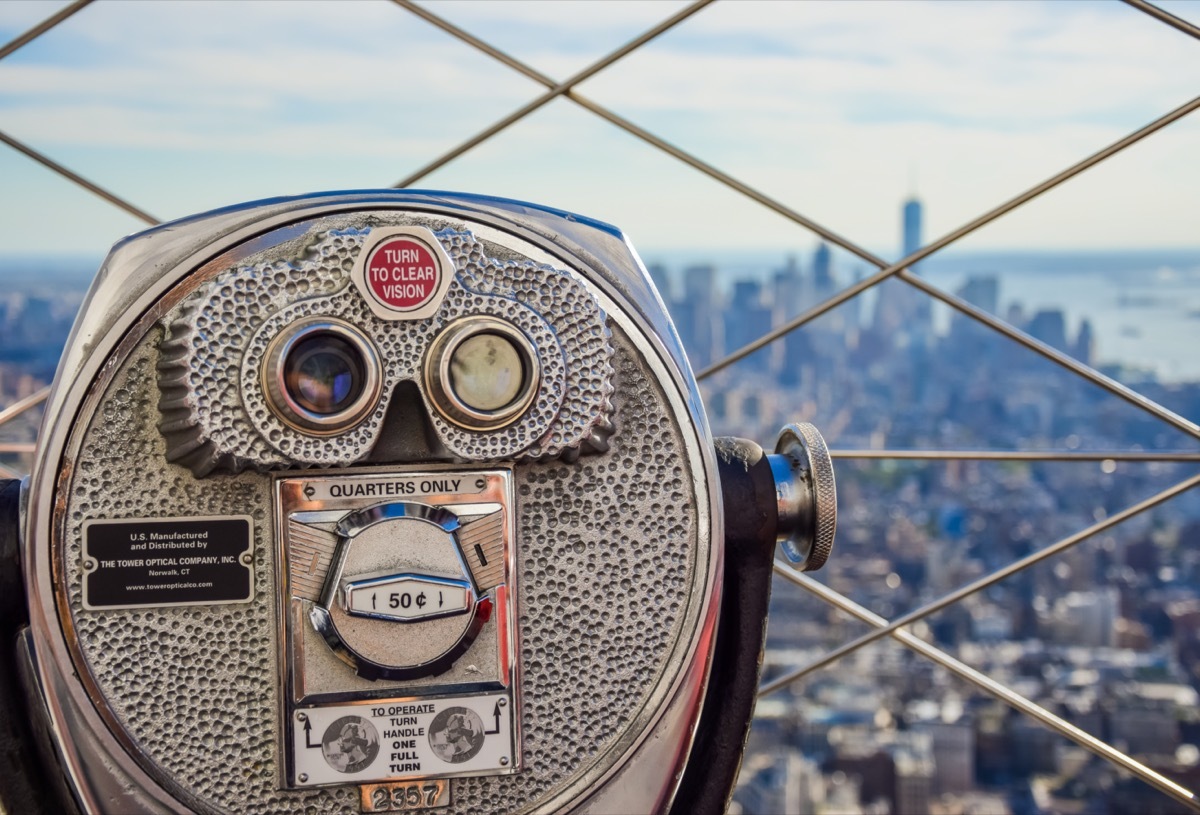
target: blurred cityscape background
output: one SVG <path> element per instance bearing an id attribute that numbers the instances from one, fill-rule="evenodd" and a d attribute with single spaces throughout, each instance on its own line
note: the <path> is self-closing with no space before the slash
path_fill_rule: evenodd
<path id="1" fill-rule="evenodd" d="M 914 264 L 909 272 L 869 285 L 880 264 L 899 260 L 1181 105 L 1198 107 L 1200 2 L 1163 3 L 1175 24 L 1128 3 L 421 3 L 97 3 L 0 3 L 0 46 L 63 8 L 82 12 L 0 58 L 0 279 L 0 410 L 43 393 L 91 276 L 115 239 L 157 220 L 272 194 L 404 183 L 524 198 L 610 220 L 632 235 L 697 370 L 713 431 L 771 443 L 785 421 L 814 421 L 836 453 L 840 517 L 835 553 L 816 581 L 886 620 L 895 620 L 1066 540 L 1060 551 L 914 621 L 907 631 L 1187 790 L 1200 790 L 1200 490 L 1161 495 L 1200 473 L 1200 247 L 1195 228 L 1200 199 L 1197 116 L 1185 117 Z M 790 580 L 775 581 L 764 680 L 788 679 L 761 696 L 733 807 L 739 813 L 1172 813 L 1190 809 L 1139 773 L 1120 768 L 892 638 L 819 661 L 872 629 Z M 545 90 L 580 71 L 675 14 L 672 24 L 540 107 L 442 164 L 429 163 Z M 39 412 L 35 408 L 0 423 L 0 467 L 27 472 Z M 727 356 L 816 308 L 821 314 L 730 365 Z M 525 62 L 514 72 L 450 32 L 455 26 Z M 1002 321 L 1024 345 L 948 305 L 952 300 Z M 119 200 L 116 207 L 64 176 L 67 167 Z M 632 129 L 591 113 L 616 110 Z"/>

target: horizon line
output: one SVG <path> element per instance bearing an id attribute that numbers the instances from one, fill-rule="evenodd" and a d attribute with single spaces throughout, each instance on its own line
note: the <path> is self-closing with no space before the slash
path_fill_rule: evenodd
<path id="1" fill-rule="evenodd" d="M 1200 253 L 1200 244 L 1188 245 L 1150 245 L 1098 247 L 1094 246 L 1028 246 L 1024 247 L 1000 246 L 969 248 L 945 248 L 919 262 L 924 264 L 939 257 L 990 254 L 1080 254 L 1095 255 L 1129 253 Z M 756 255 L 784 253 L 810 252 L 823 243 L 836 253 L 847 254 L 844 249 L 818 240 L 802 247 L 792 245 L 762 246 L 727 245 L 723 246 L 661 246 L 639 245 L 637 250 L 642 259 L 653 253 L 676 254 L 707 252 L 720 253 L 742 252 Z M 58 251 L 0 250 L 0 259 L 85 259 L 102 260 L 111 247 L 99 251 L 79 250 Z"/>

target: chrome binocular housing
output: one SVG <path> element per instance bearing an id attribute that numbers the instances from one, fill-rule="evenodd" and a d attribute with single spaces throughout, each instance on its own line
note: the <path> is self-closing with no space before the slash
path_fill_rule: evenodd
<path id="1" fill-rule="evenodd" d="M 628 239 L 615 227 L 552 209 L 477 195 L 367 190 L 276 199 L 223 209 L 161 226 L 116 244 L 88 296 L 60 364 L 18 522 L 28 615 L 19 638 L 30 716 L 44 737 L 43 770 L 63 779 L 64 806 L 87 812 L 358 812 L 688 813 L 723 811 L 735 776 L 757 683 L 771 567 L 777 545 L 802 568 L 818 568 L 830 553 L 837 510 L 832 469 L 821 435 L 809 424 L 786 427 L 773 454 L 741 439 L 712 440 L 695 381 L 668 315 Z"/>

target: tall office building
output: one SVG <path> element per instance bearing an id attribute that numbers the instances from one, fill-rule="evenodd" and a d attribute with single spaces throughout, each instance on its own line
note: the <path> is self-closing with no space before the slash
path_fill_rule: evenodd
<path id="1" fill-rule="evenodd" d="M 1060 351 L 1069 352 L 1066 328 L 1066 320 L 1064 312 L 1059 309 L 1044 309 L 1038 311 L 1031 320 L 1027 329 L 1033 337 Z"/>
<path id="2" fill-rule="evenodd" d="M 1072 353 L 1075 358 L 1086 365 L 1093 365 L 1095 356 L 1095 343 L 1094 334 L 1090 320 L 1084 318 L 1080 326 Z"/>
<path id="3" fill-rule="evenodd" d="M 775 307 L 780 313 L 779 317 L 781 321 L 794 317 L 809 304 L 805 289 L 806 285 L 796 255 L 787 255 L 785 265 L 774 272 L 772 279 L 773 290 L 771 294 Z"/>
<path id="4" fill-rule="evenodd" d="M 998 276 L 994 274 L 977 274 L 969 276 L 964 285 L 956 292 L 957 296 L 985 311 L 994 315 L 999 313 L 999 288 L 1000 282 Z M 963 316 L 964 321 L 971 319 Z M 972 319 L 972 323 L 978 324 Z"/>
<path id="5" fill-rule="evenodd" d="M 907 256 L 918 250 L 922 244 L 922 203 L 914 197 L 906 201 L 903 206 L 903 255 Z M 913 270 L 917 270 L 914 265 Z"/>
<path id="6" fill-rule="evenodd" d="M 960 358 L 965 354 L 967 358 L 985 355 L 995 345 L 996 335 L 992 330 L 966 315 L 956 311 L 950 315 L 949 335 L 952 349 Z M 999 278 L 994 274 L 972 274 L 955 293 L 958 297 L 990 314 L 995 315 L 999 314 Z"/>
<path id="7" fill-rule="evenodd" d="M 784 267 L 774 272 L 770 294 L 770 327 L 775 328 L 797 316 L 814 303 L 812 283 L 812 274 L 803 275 L 796 255 L 788 255 Z M 804 327 L 785 334 L 782 340 L 768 347 L 769 355 L 763 350 L 757 353 L 766 358 L 764 363 L 768 370 L 777 373 L 779 383 L 786 386 L 793 386 L 801 382 L 803 366 L 813 358 L 813 352 L 808 332 Z M 761 323 L 757 330 L 760 335 L 765 333 L 765 323 Z"/>
<path id="8" fill-rule="evenodd" d="M 699 264 L 684 269 L 682 282 L 683 295 L 672 310 L 672 315 L 679 334 L 693 366 L 699 370 L 715 360 L 722 350 L 723 344 L 716 289 L 716 267 L 710 264 Z"/>
<path id="9" fill-rule="evenodd" d="M 932 333 L 932 311 L 929 297 L 902 281 L 886 281 L 879 288 L 879 298 L 875 314 L 875 329 L 882 336 L 891 337 L 894 342 L 899 342 L 901 335 L 905 335 L 913 346 L 928 347 Z M 904 202 L 902 210 L 902 256 L 906 257 L 922 246 L 922 231 L 923 209 L 921 202 L 914 197 Z M 917 273 L 919 267 L 915 264 L 910 270 Z"/>
<path id="10" fill-rule="evenodd" d="M 823 298 L 832 294 L 835 287 L 835 281 L 833 275 L 831 250 L 825 242 L 821 242 L 814 254 L 812 271 L 813 277 L 813 287 L 818 298 Z"/>
<path id="11" fill-rule="evenodd" d="M 823 302 L 835 294 L 838 287 L 834 269 L 831 249 L 827 243 L 821 242 L 814 251 L 812 263 L 812 305 Z M 847 319 L 853 316 L 850 308 L 838 307 L 818 321 L 815 326 L 818 330 L 829 332 L 840 337 L 844 336 Z"/>
<path id="12" fill-rule="evenodd" d="M 921 248 L 923 244 L 923 205 L 915 196 L 904 203 L 903 208 L 903 255 L 907 256 Z M 914 289 L 910 289 L 913 296 L 913 312 L 916 323 L 916 333 L 927 341 L 932 333 L 932 302 L 928 296 Z M 909 268 L 915 273 L 919 273 L 919 264 L 915 264 Z"/>
<path id="13" fill-rule="evenodd" d="M 735 282 L 730 306 L 724 313 L 724 327 L 725 353 L 731 353 L 756 340 L 774 326 L 773 309 L 764 304 L 762 285 L 756 280 L 740 280 Z M 766 371 L 771 370 L 774 346 L 758 350 L 740 363 L 744 370 Z"/>

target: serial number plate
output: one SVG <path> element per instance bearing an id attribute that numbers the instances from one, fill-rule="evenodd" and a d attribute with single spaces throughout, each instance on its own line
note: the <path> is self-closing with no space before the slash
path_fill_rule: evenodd
<path id="1" fill-rule="evenodd" d="M 450 794 L 449 781 L 444 779 L 430 780 L 411 783 L 393 783 L 364 785 L 360 787 L 361 799 L 361 811 L 365 813 L 411 811 L 423 809 L 448 807 L 450 803 Z"/>

